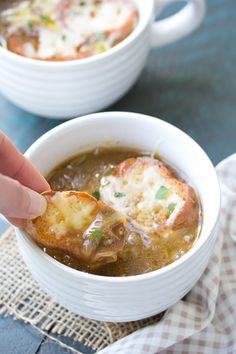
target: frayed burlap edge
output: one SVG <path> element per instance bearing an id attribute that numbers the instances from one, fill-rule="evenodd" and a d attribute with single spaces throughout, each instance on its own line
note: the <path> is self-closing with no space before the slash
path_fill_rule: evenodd
<path id="1" fill-rule="evenodd" d="M 27 269 L 18 249 L 13 228 L 9 228 L 0 239 L 0 314 L 5 316 L 12 315 L 15 319 L 19 319 L 31 325 L 44 335 L 56 342 L 63 347 L 71 350 L 76 353 L 81 354 L 74 346 L 64 343 L 61 337 L 72 339 L 74 343 L 81 343 L 92 350 L 96 352 L 103 349 L 109 345 L 135 331 L 144 327 L 158 322 L 162 316 L 161 314 L 145 320 L 126 323 L 109 323 L 93 321 L 74 314 L 55 302 L 45 293 L 40 288 Z"/>

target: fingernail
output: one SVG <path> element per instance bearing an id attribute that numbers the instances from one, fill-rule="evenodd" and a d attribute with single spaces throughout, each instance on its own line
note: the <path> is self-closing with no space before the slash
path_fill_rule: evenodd
<path id="1" fill-rule="evenodd" d="M 30 203 L 29 210 L 30 218 L 32 218 L 32 219 L 42 215 L 46 210 L 47 206 L 47 203 L 45 198 L 39 194 L 31 190 L 28 190 L 28 192 L 30 199 Z"/>

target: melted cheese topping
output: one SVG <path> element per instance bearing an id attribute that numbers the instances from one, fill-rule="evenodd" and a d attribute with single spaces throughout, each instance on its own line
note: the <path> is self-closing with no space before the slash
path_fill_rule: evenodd
<path id="1" fill-rule="evenodd" d="M 1 13 L 1 18 L 6 22 L 7 36 L 22 32 L 28 35 L 37 36 L 38 40 L 37 48 L 31 43 L 27 43 L 23 45 L 23 52 L 25 56 L 45 58 L 60 57 L 71 57 L 76 56 L 79 47 L 82 55 L 87 56 L 104 52 L 129 35 L 136 25 L 137 15 L 136 9 L 131 0 L 88 0 L 84 1 L 76 0 L 34 0 L 32 1 L 23 1 L 16 7 L 7 10 Z"/>
<path id="2" fill-rule="evenodd" d="M 176 192 L 173 187 L 169 182 L 169 180 L 164 178 L 157 166 L 145 166 L 136 163 L 135 167 L 131 168 L 122 176 L 116 176 L 112 175 L 102 178 L 100 190 L 101 199 L 106 203 L 115 209 L 123 213 L 131 219 L 134 226 L 146 232 L 154 231 L 159 229 L 163 222 L 170 228 L 176 217 L 183 207 L 185 202 Z M 157 198 L 157 192 L 164 187 L 169 191 L 164 198 Z"/>
<path id="3" fill-rule="evenodd" d="M 94 214 L 97 210 L 97 206 L 96 202 L 85 200 L 82 198 L 78 198 L 75 196 L 68 196 L 67 192 L 57 192 L 54 196 L 50 197 L 46 196 L 48 203 L 47 211 L 43 217 L 42 222 L 44 226 L 43 229 L 48 230 L 44 232 L 54 233 L 56 239 L 59 240 L 72 230 L 77 230 L 77 232 L 83 232 L 92 222 L 94 218 Z"/>
<path id="4" fill-rule="evenodd" d="M 84 230 L 94 217 L 93 213 L 97 208 L 96 202 L 84 202 L 75 196 L 70 196 L 68 197 L 66 193 L 61 192 L 55 194 L 50 200 L 56 207 L 59 211 L 63 218 L 63 222 L 60 223 L 60 227 L 64 232 L 68 227 L 77 230 Z M 53 227 L 58 227 L 59 225 L 55 225 L 52 218 Z"/>

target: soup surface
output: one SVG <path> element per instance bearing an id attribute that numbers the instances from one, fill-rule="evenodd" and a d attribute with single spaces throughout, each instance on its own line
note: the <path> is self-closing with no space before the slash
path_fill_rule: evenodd
<path id="1" fill-rule="evenodd" d="M 128 231 L 122 250 L 118 254 L 116 261 L 95 267 L 84 263 L 67 252 L 46 247 L 42 247 L 44 251 L 59 261 L 73 268 L 95 274 L 109 276 L 126 276 L 140 274 L 152 271 L 171 263 L 183 255 L 192 247 L 198 236 L 201 224 L 201 217 L 200 204 L 192 187 L 179 177 L 175 171 L 160 160 L 140 151 L 123 148 L 118 149 L 98 149 L 94 151 L 82 154 L 65 162 L 52 171 L 48 177 L 51 188 L 56 191 L 74 190 L 87 192 L 119 212 L 126 217 L 127 221 L 126 227 Z"/>
<path id="2" fill-rule="evenodd" d="M 42 1 L 38 0 L 19 1 L 12 7 L 5 10 L 0 13 L 0 27 L 2 42 L 9 50 L 23 56 L 44 60 L 69 60 L 87 57 L 104 52 L 123 40 L 133 31 L 136 26 L 138 18 L 137 10 L 132 0 L 46 0 Z"/>

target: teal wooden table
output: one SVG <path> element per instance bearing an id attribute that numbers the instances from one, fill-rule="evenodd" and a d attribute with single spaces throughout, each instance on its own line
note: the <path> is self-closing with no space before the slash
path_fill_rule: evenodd
<path id="1" fill-rule="evenodd" d="M 175 44 L 153 51 L 150 55 L 142 74 L 136 84 L 124 98 L 107 110 L 123 110 L 139 112 L 155 116 L 170 122 L 183 130 L 193 137 L 205 150 L 215 164 L 230 154 L 236 152 L 236 32 L 236 0 L 208 0 L 208 13 L 202 26 L 191 36 Z M 56 344 L 44 337 L 31 327 L 19 321 L 14 321 L 10 318 L 0 318 L 0 354 L 70 354 L 69 350 L 62 349 Z M 57 120 L 43 119 L 22 111 L 0 96 L 0 129 L 11 138 L 21 151 L 25 151 L 38 137 L 61 122 Z M 93 353 L 79 343 L 77 347 L 84 353 Z M 7 225 L 0 221 L 0 231 L 6 230 Z"/>

